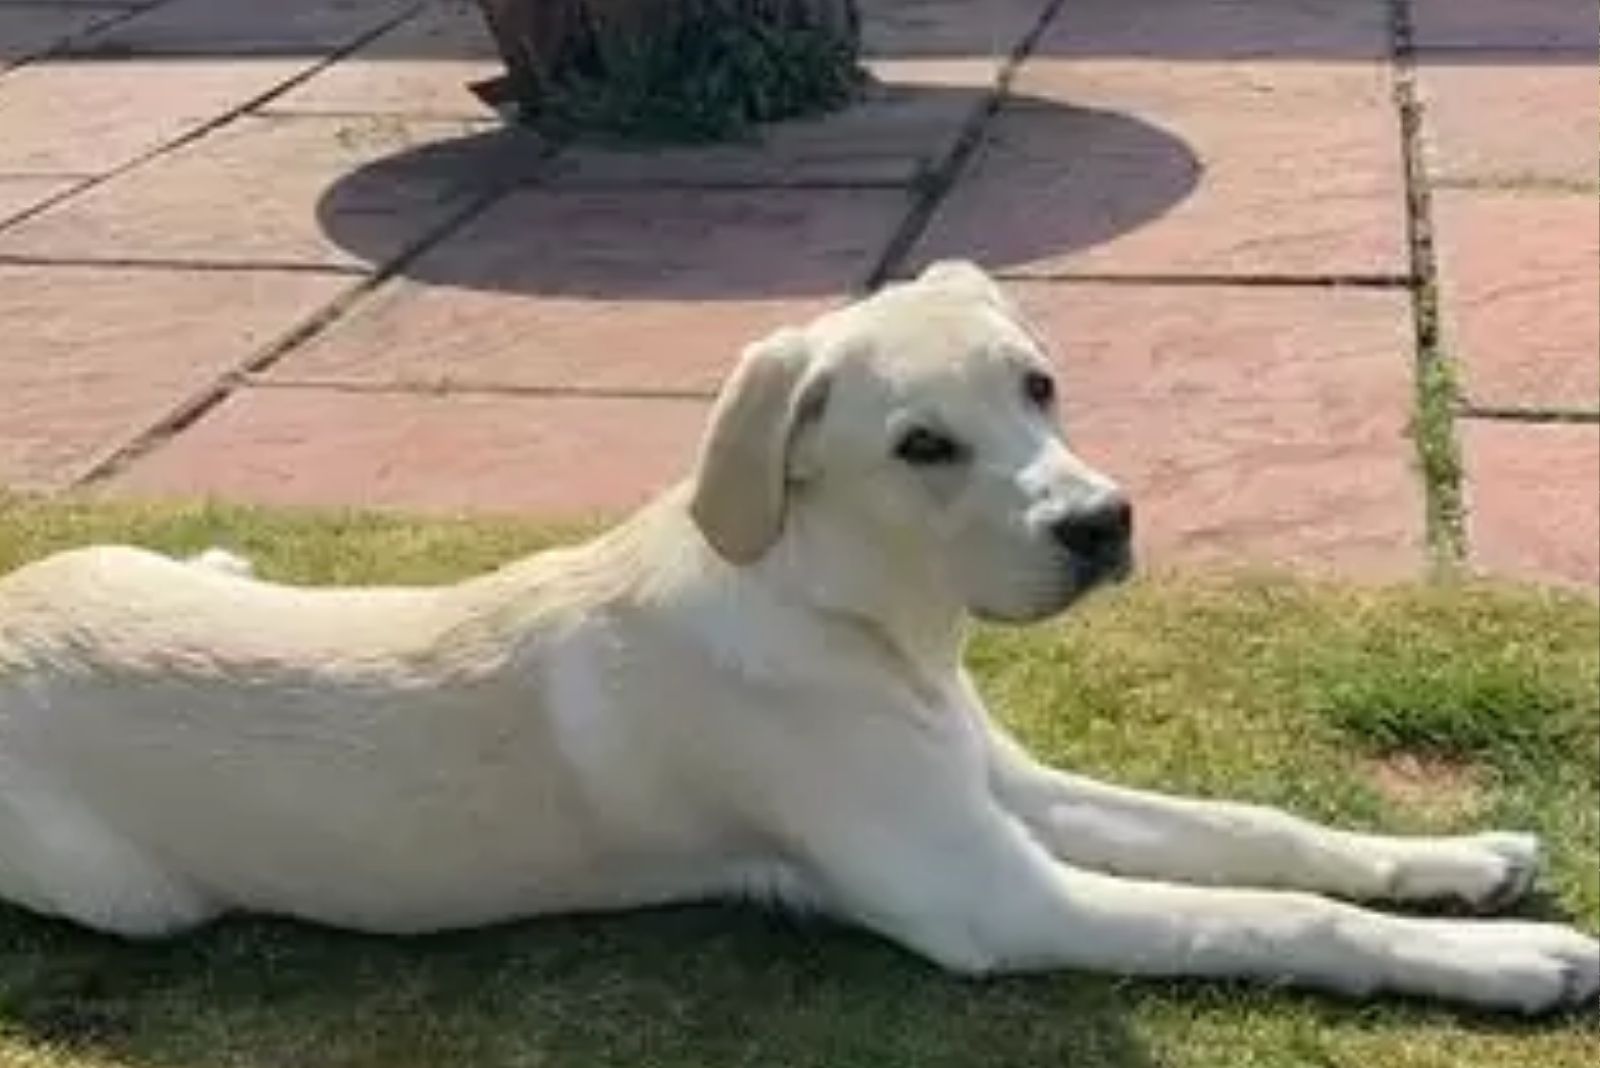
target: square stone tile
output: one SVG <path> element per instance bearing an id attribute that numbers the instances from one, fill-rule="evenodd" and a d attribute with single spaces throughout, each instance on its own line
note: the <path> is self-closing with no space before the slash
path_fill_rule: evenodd
<path id="1" fill-rule="evenodd" d="M 180 60 L 88 59 L 80 57 L 37 61 L 5 75 L 0 94 L 0 174 L 97 174 L 110 171 L 240 108 L 301 72 L 311 62 L 307 59 L 255 57 L 244 59 L 187 58 Z"/>
<path id="2" fill-rule="evenodd" d="M 747 300 L 692 302 L 643 300 L 620 302 L 455 289 L 400 282 L 388 284 L 320 337 L 269 370 L 268 379 L 281 382 L 378 383 L 420 387 L 512 387 L 525 389 L 656 390 L 699 393 L 714 390 L 745 345 L 781 326 L 804 323 L 830 305 L 827 301 Z"/>
<path id="3" fill-rule="evenodd" d="M 16 63 L 47 51 L 74 36 L 121 15 L 127 8 L 52 3 L 15 6 L 0 4 L 0 72 Z"/>
<path id="4" fill-rule="evenodd" d="M 0 175 L 0 228 L 13 217 L 78 184 L 82 179 L 70 176 L 18 176 Z"/>
<path id="5" fill-rule="evenodd" d="M 1066 429 L 1076 451 L 1123 483 L 1136 503 L 1139 548 L 1150 564 L 1207 563 L 1283 565 L 1379 579 L 1414 575 L 1424 566 L 1424 503 L 1407 429 L 1412 405 L 1412 327 L 1405 295 L 1380 291 L 1138 286 L 1076 283 L 1016 283 L 1008 287 L 1050 343 L 1059 371 Z"/>
<path id="6" fill-rule="evenodd" d="M 275 367 L 273 375 L 290 379 L 355 378 L 363 381 L 508 385 L 554 388 L 710 390 L 719 382 L 741 347 L 780 325 L 803 322 L 860 286 L 898 220 L 903 198 L 896 193 L 828 190 L 601 192 L 570 193 L 524 190 L 513 194 L 408 265 L 404 277 L 387 283 L 319 338 Z"/>
<path id="7" fill-rule="evenodd" d="M 1551 407 L 1594 411 L 1600 406 L 1600 205 L 1592 195 L 1439 190 L 1433 199 L 1444 343 L 1463 367 L 1463 383 L 1468 402 L 1495 407 Z"/>
<path id="8" fill-rule="evenodd" d="M 883 60 L 872 63 L 878 82 L 867 89 L 861 102 L 827 116 L 770 125 L 749 142 L 706 146 L 622 149 L 584 146 L 568 149 L 555 161 L 550 184 L 557 187 L 861 184 L 912 184 L 945 160 L 978 110 L 988 105 L 995 76 L 994 64 L 986 60 Z"/>
<path id="9" fill-rule="evenodd" d="M 1158 65 L 1135 61 L 1050 60 L 1030 63 L 1016 82 L 1017 101 L 998 115 L 974 161 L 934 215 L 911 267 L 941 256 L 966 255 L 1014 275 L 1100 274 L 1148 276 L 1398 276 L 1408 270 L 1400 138 L 1386 70 L 1375 64 L 1338 65 L 1251 63 Z"/>
<path id="10" fill-rule="evenodd" d="M 244 118 L 0 234 L 0 252 L 87 259 L 143 259 L 226 263 L 366 266 L 384 263 L 492 187 L 538 165 L 544 149 L 530 134 L 512 130 L 485 131 L 461 122 L 393 118 Z"/>
<path id="11" fill-rule="evenodd" d="M 1416 43 L 1422 47 L 1471 48 L 1569 48 L 1594 52 L 1600 36 L 1600 9 L 1588 0 L 1410 0 Z"/>
<path id="12" fill-rule="evenodd" d="M 0 485 L 55 489 L 71 483 L 93 460 L 145 431 L 184 400 L 248 358 L 334 297 L 350 280 L 300 273 L 134 271 L 91 268 L 23 268 L 0 265 L 0 334 L 5 340 L 0 366 L 0 394 L 6 401 L 0 422 Z"/>
<path id="13" fill-rule="evenodd" d="M 271 112 L 354 114 L 370 113 L 497 120 L 496 114 L 467 89 L 469 84 L 499 74 L 503 69 L 476 0 L 432 0 L 418 13 L 308 79 L 270 104 Z"/>
<path id="14" fill-rule="evenodd" d="M 1388 0 L 1074 0 L 1067 0 L 1039 41 L 1033 54 L 1041 58 L 1091 58 L 1143 57 L 1156 60 L 1207 61 L 1255 58 L 1265 62 L 1378 60 L 1388 58 L 1392 49 Z"/>
<path id="15" fill-rule="evenodd" d="M 238 393 L 174 440 L 133 464 L 107 487 L 112 494 L 188 498 L 203 496 L 276 505 L 393 508 L 433 512 L 528 513 L 551 519 L 579 519 L 624 513 L 688 474 L 709 403 L 665 399 L 543 398 L 472 395 L 365 394 L 334 391 L 269 388 Z"/>
<path id="16" fill-rule="evenodd" d="M 1600 426 L 1465 420 L 1460 425 L 1465 465 L 1468 540 L 1474 568 L 1505 577 L 1600 588 Z"/>
<path id="17" fill-rule="evenodd" d="M 349 45 L 403 12 L 411 0 L 168 0 L 123 23 L 75 45 L 75 50 L 102 55 L 319 56 Z"/>
<path id="18" fill-rule="evenodd" d="M 1593 194 L 1597 186 L 1597 146 L 1600 142 L 1600 110 L 1596 106 L 1596 74 L 1594 57 L 1586 64 L 1542 60 L 1540 53 L 1524 53 L 1458 61 L 1438 56 L 1424 59 L 1418 70 L 1429 174 L 1435 181 L 1491 184 L 1564 183 L 1581 187 Z"/>

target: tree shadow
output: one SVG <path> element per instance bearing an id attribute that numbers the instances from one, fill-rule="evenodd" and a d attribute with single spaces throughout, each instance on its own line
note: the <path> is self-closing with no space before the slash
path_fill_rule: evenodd
<path id="1" fill-rule="evenodd" d="M 1155 1068 L 1124 1018 L 1126 1002 L 1108 981 L 1077 976 L 964 982 L 874 939 L 821 922 L 802 923 L 748 909 L 696 907 L 629 916 L 552 919 L 458 934 L 406 939 L 366 937 L 270 920 L 234 920 L 172 942 L 132 945 L 22 913 L 0 909 L 0 1011 L 12 1036 L 74 1056 L 151 1068 L 214 1064 L 251 1068 L 379 1068 L 530 1065 L 583 1068 L 716 1065 L 917 1068 L 1060 1065 Z"/>
<path id="2" fill-rule="evenodd" d="M 399 267 L 398 274 L 430 285 L 597 299 L 767 299 L 829 295 L 863 283 L 930 176 L 917 168 L 917 155 L 940 157 L 987 99 L 986 90 L 956 86 L 897 85 L 884 88 L 874 104 L 825 119 L 775 126 L 760 144 L 607 152 L 571 150 L 547 165 L 542 180 L 516 190 L 436 246 Z M 1134 116 L 1024 97 L 1009 101 L 1004 124 L 991 124 L 988 138 L 1005 140 L 1005 152 L 978 151 L 982 166 L 963 175 L 961 189 L 983 194 L 974 203 L 1008 205 L 1007 219 L 964 218 L 962 254 L 995 269 L 1106 242 L 1163 214 L 1195 189 L 1203 166 L 1182 139 Z M 403 215 L 371 205 L 415 203 L 403 190 L 420 184 L 438 190 L 443 175 L 468 184 L 508 172 L 507 159 L 527 159 L 527 132 L 496 129 L 417 147 L 377 161 L 341 177 L 322 197 L 317 212 L 322 229 L 338 246 L 375 265 L 396 245 L 392 230 L 412 228 Z M 1050 204 L 1017 226 L 1015 205 L 1046 201 Z"/>

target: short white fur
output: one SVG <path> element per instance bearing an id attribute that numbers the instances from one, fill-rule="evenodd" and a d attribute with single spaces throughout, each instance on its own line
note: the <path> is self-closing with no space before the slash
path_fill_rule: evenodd
<path id="1" fill-rule="evenodd" d="M 546 913 L 745 894 L 823 909 L 963 973 L 1082 967 L 1128 974 L 1251 977 L 1364 995 L 1384 990 L 1536 1012 L 1592 999 L 1600 985 L 1600 947 L 1564 925 L 1389 916 L 1334 899 L 1507 903 L 1526 891 L 1540 865 L 1536 840 L 1521 834 L 1407 839 L 1342 832 L 1263 808 L 1134 792 L 1041 766 L 993 720 L 960 664 L 968 615 L 1027 621 L 1064 609 L 1090 582 L 1064 561 L 1050 529 L 1118 491 L 1069 450 L 1055 419 L 1025 403 L 1017 376 L 1049 366 L 1036 338 L 992 281 L 972 264 L 942 263 L 919 278 L 750 347 L 720 401 L 694 475 L 604 537 L 440 588 L 299 588 L 259 580 L 228 553 L 184 561 L 107 545 L 57 554 L 0 578 L 0 898 L 130 938 L 173 934 L 234 910 L 258 911 L 380 932 L 427 931 Z M 915 421 L 935 421 L 971 452 L 964 464 L 917 471 L 894 457 L 895 433 Z"/>

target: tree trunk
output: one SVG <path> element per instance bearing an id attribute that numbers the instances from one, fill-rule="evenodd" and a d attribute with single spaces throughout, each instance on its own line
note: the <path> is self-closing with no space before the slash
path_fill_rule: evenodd
<path id="1" fill-rule="evenodd" d="M 494 104 L 513 103 L 524 121 L 571 136 L 597 132 L 661 139 L 709 139 L 737 135 L 750 125 L 844 106 L 863 77 L 857 64 L 860 36 L 856 0 L 477 0 L 506 66 L 506 76 L 478 90 Z"/>

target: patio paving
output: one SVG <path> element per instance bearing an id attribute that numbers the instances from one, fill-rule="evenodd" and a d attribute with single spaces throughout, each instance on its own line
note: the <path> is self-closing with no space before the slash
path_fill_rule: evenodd
<path id="1" fill-rule="evenodd" d="M 107 267 L 74 267 L 48 270 L 0 264 L 0 409 L 0 468 L 6 485 L 22 489 L 61 488 L 76 483 L 101 460 L 163 419 L 278 336 L 287 326 L 316 311 L 350 283 L 346 278 L 298 272 L 147 270 Z"/>
<path id="2" fill-rule="evenodd" d="M 1449 190 L 1436 191 L 1434 207 L 1441 261 L 1442 330 L 1448 346 L 1460 362 L 1465 399 L 1474 406 L 1502 409 L 1526 408 L 1592 412 L 1600 403 L 1600 288 L 1596 284 L 1596 265 L 1600 260 L 1600 202 L 1595 197 L 1533 190 Z"/>
<path id="3" fill-rule="evenodd" d="M 990 124 L 987 140 L 961 182 L 937 210 L 916 259 L 973 254 L 1009 276 L 1121 275 L 1252 278 L 1303 277 L 1394 277 L 1407 271 L 1401 142 L 1386 70 L 1365 60 L 1325 67 L 1273 62 L 1155 64 L 1147 61 L 1042 58 L 1022 66 L 1012 97 Z"/>
<path id="4" fill-rule="evenodd" d="M 1082 452 L 1125 480 L 1140 503 L 1145 556 L 1155 564 L 1279 564 L 1376 580 L 1426 574 L 1450 541 L 1426 528 L 1428 494 L 1412 437 L 1418 360 L 1447 360 L 1462 385 L 1454 427 L 1463 461 L 1462 494 L 1465 566 L 1495 575 L 1600 589 L 1600 304 L 1595 9 L 1576 0 L 1403 0 L 1410 39 L 1395 39 L 1389 0 L 862 0 L 874 87 L 853 111 L 776 128 L 751 143 L 647 152 L 555 147 L 502 126 L 466 85 L 499 69 L 474 5 L 463 0 L 0 0 L 0 486 L 36 491 L 579 517 L 617 514 L 684 473 L 712 395 L 742 344 L 946 255 L 971 256 L 1004 276 L 1060 363 L 1069 429 Z M 1416 320 L 1437 299 L 1440 350 L 1418 352 Z"/>
<path id="5" fill-rule="evenodd" d="M 1482 570 L 1535 581 L 1571 583 L 1592 588 L 1600 584 L 1600 500 L 1594 488 L 1600 485 L 1600 427 L 1593 425 L 1545 425 L 1523 422 L 1470 420 L 1464 427 L 1464 452 L 1472 478 L 1469 484 L 1468 515 L 1472 562 Z"/>

